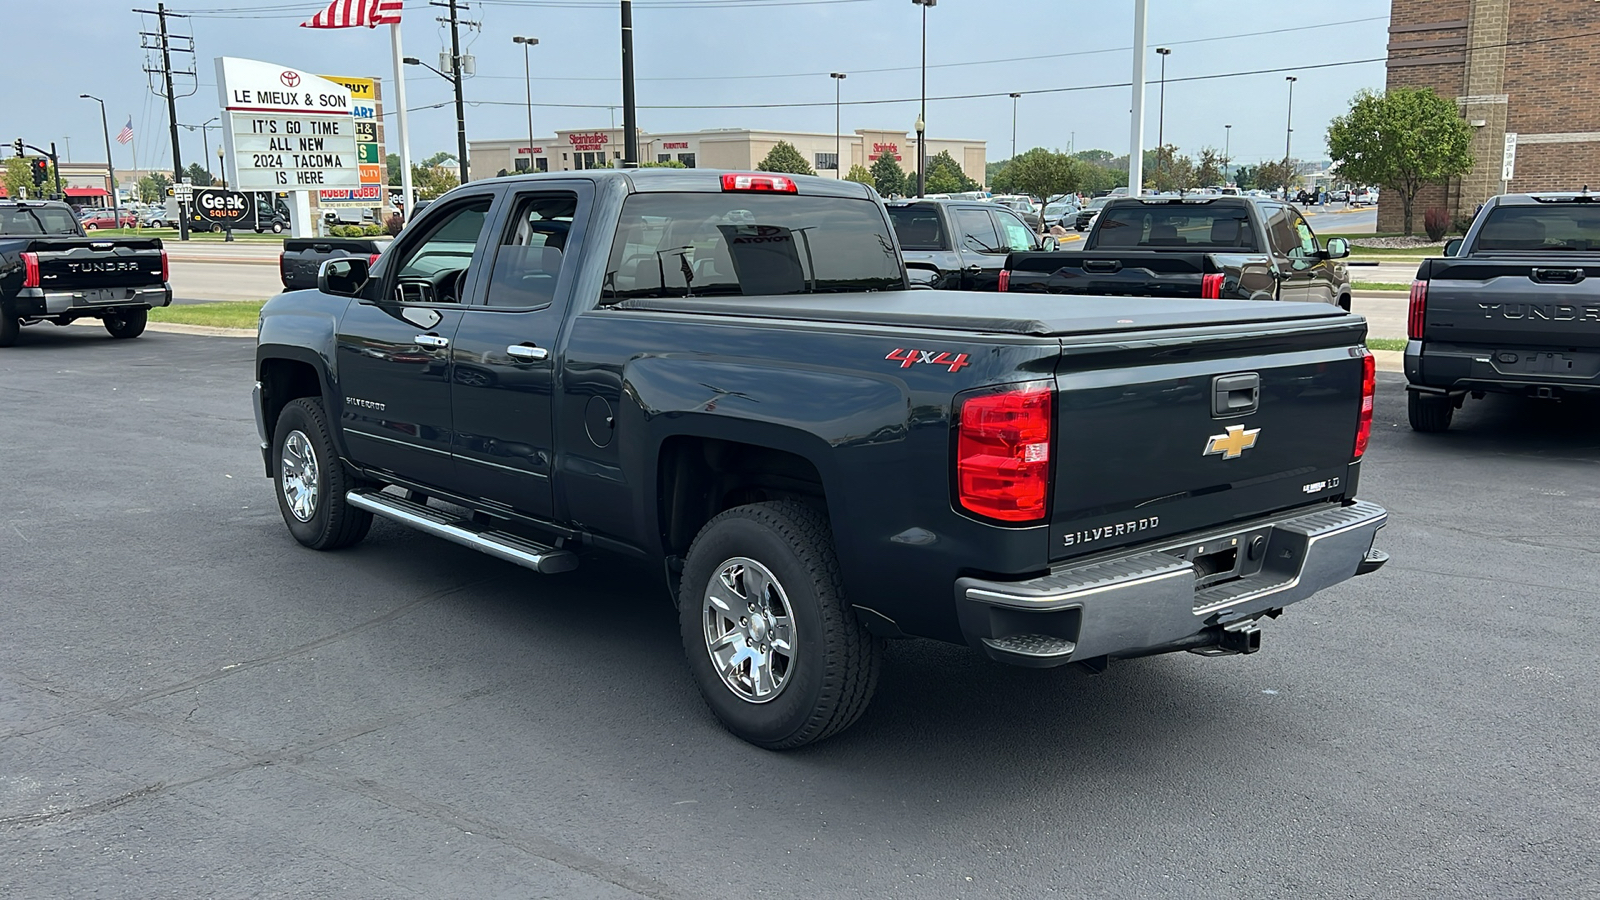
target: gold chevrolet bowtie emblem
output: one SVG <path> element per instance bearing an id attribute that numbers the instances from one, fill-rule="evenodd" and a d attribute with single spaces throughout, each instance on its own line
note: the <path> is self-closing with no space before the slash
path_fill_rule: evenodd
<path id="1" fill-rule="evenodd" d="M 1255 447 L 1260 428 L 1247 430 L 1241 425 L 1229 425 L 1225 434 L 1210 436 L 1203 455 L 1220 454 L 1225 460 L 1238 458 L 1247 450 Z"/>

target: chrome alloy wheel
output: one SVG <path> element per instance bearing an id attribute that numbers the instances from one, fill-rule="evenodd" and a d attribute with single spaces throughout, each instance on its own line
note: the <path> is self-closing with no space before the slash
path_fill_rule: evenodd
<path id="1" fill-rule="evenodd" d="M 280 465 L 280 477 L 281 489 L 289 511 L 299 521 L 308 523 L 317 512 L 319 496 L 318 475 L 318 464 L 309 439 L 302 431 L 294 430 L 289 433 L 283 443 Z"/>
<path id="2" fill-rule="evenodd" d="M 765 703 L 775 698 L 788 683 L 796 659 L 795 628 L 790 604 L 781 584 L 766 566 L 749 558 L 735 557 L 720 564 L 709 581 L 703 604 L 704 638 L 713 665 L 726 686 L 739 698 L 752 703 Z"/>

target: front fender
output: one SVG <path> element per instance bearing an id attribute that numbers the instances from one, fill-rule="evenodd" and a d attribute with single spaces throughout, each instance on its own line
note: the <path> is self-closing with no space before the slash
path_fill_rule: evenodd
<path id="1" fill-rule="evenodd" d="M 255 372 L 257 380 L 261 380 L 264 366 L 268 360 L 281 359 L 305 363 L 315 370 L 326 410 L 331 418 L 337 419 L 342 395 L 338 388 L 336 347 L 339 322 L 350 300 L 307 290 L 280 294 L 268 301 L 262 309 L 256 354 Z M 335 428 L 332 436 L 341 454 L 345 455 L 341 429 Z M 264 426 L 270 439 L 273 422 L 266 419 Z"/>

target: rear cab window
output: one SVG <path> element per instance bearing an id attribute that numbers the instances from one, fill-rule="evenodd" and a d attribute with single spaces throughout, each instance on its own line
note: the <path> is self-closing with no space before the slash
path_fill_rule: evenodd
<path id="1" fill-rule="evenodd" d="M 79 224 L 70 211 L 59 207 L 41 206 L 14 206 L 0 209 L 0 235 L 79 235 Z"/>
<path id="2" fill-rule="evenodd" d="M 906 286 L 900 258 L 878 203 L 837 197 L 726 192 L 722 193 L 636 193 L 625 199 L 602 286 L 602 303 L 634 298 L 677 298 L 703 296 L 754 296 L 899 290 Z"/>
<path id="3" fill-rule="evenodd" d="M 1536 205 L 1516 205 L 1498 206 L 1489 211 L 1479 231 L 1474 249 L 1488 251 L 1600 251 L 1600 204 L 1569 201 L 1546 201 Z"/>
<path id="4" fill-rule="evenodd" d="M 1127 205 L 1108 207 L 1101 212 L 1097 224 L 1096 246 L 1100 248 L 1121 247 L 1147 249 L 1176 247 L 1226 250 L 1253 249 L 1255 245 L 1248 209 L 1234 204 L 1197 204 Z"/>

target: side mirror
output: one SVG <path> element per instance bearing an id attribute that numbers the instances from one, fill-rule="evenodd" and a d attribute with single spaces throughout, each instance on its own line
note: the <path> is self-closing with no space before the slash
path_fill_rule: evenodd
<path id="1" fill-rule="evenodd" d="M 320 266 L 317 277 L 318 290 L 324 293 L 339 296 L 358 297 L 369 280 L 369 261 L 363 257 L 346 257 L 324 261 Z"/>
<path id="2" fill-rule="evenodd" d="M 1464 243 L 1464 239 L 1458 238 L 1447 241 L 1444 248 L 1443 255 L 1447 257 L 1452 257 L 1457 256 Z"/>
<path id="3" fill-rule="evenodd" d="M 1040 241 L 1038 249 L 1047 252 L 1053 252 L 1059 249 L 1059 243 L 1057 239 L 1054 235 L 1046 234 Z"/>
<path id="4" fill-rule="evenodd" d="M 1346 258 L 1350 255 L 1349 244 L 1346 239 L 1334 237 L 1327 240 L 1325 253 L 1327 259 L 1341 259 Z"/>

